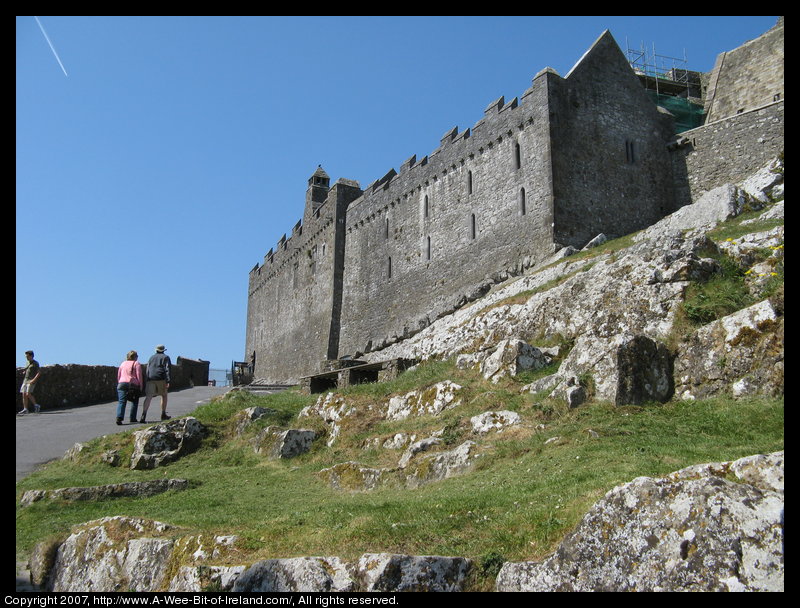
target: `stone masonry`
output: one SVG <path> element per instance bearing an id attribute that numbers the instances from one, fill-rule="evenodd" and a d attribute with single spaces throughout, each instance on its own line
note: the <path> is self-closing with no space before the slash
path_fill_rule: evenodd
<path id="1" fill-rule="evenodd" d="M 783 98 L 764 104 L 764 94 L 739 95 L 742 106 L 730 115 L 721 116 L 719 100 L 715 122 L 676 136 L 673 117 L 649 98 L 610 32 L 605 31 L 564 78 L 548 67 L 538 72 L 522 95 L 506 102 L 503 96 L 488 105 L 478 123 L 462 131 L 455 127 L 443 134 L 439 148 L 419 160 L 415 155 L 363 189 L 357 182 L 340 178 L 333 186 L 321 166 L 309 178 L 304 217 L 250 272 L 245 358 L 256 360 L 255 376 L 279 383 L 296 383 L 303 377 L 320 372 L 325 361 L 360 357 L 412 336 L 442 316 L 485 294 L 494 284 L 521 273 L 568 245 L 579 248 L 601 233 L 611 239 L 641 229 L 694 200 L 698 184 L 721 180 L 763 157 L 775 157 L 783 152 Z M 763 87 L 782 91 L 783 20 L 758 40 L 747 42 L 748 52 L 729 51 L 726 70 L 719 59 L 711 91 L 721 101 L 729 89 L 747 89 L 737 78 L 750 78 L 760 63 L 771 66 Z M 775 68 L 779 48 L 781 69 Z"/>

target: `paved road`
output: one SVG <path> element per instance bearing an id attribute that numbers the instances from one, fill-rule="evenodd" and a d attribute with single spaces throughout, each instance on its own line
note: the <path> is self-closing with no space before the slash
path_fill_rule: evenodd
<path id="1" fill-rule="evenodd" d="M 47 462 L 63 457 L 64 453 L 76 443 L 83 442 L 104 435 L 144 428 L 142 424 L 133 425 L 127 422 L 131 403 L 127 404 L 125 422 L 122 426 L 116 425 L 116 402 L 78 407 L 43 408 L 41 413 L 16 416 L 16 482 Z M 196 387 L 169 393 L 167 413 L 174 418 L 186 415 L 215 396 L 225 393 L 230 387 Z M 149 422 L 160 422 L 160 398 L 155 397 L 150 405 L 147 418 Z M 139 406 L 139 418 L 144 401 L 142 397 Z"/>

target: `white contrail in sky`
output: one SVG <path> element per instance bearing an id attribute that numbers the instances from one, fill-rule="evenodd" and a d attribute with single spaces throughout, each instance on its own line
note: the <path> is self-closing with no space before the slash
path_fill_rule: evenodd
<path id="1" fill-rule="evenodd" d="M 47 34 L 37 16 L 34 16 L 45 38 L 48 43 L 64 74 L 68 77 L 67 71 L 65 69 L 56 51 Z"/>

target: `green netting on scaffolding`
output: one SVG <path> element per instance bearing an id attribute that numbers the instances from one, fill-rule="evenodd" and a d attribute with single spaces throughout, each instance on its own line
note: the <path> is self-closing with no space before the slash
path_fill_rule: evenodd
<path id="1" fill-rule="evenodd" d="M 676 133 L 680 133 L 687 130 L 702 126 L 704 119 L 704 111 L 703 106 L 695 103 L 685 98 L 659 94 L 653 91 L 647 91 L 657 105 L 666 109 L 675 117 L 675 125 Z"/>

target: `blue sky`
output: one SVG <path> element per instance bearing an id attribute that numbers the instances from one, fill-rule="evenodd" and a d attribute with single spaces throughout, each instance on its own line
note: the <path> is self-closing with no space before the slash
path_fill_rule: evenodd
<path id="1" fill-rule="evenodd" d="M 605 29 L 609 29 L 624 52 L 628 47 L 688 60 L 688 69 L 710 71 L 718 55 L 760 35 L 776 23 L 775 16 L 717 17 L 601 16 L 581 17 L 166 17 L 38 16 L 16 16 L 16 365 L 25 365 L 24 350 L 33 349 L 40 364 L 118 365 L 130 348 L 147 358 L 159 342 L 167 345 L 169 355 L 208 360 L 215 369 L 244 358 L 248 272 L 302 216 L 307 179 L 321 163 L 332 179 L 357 179 L 363 188 L 415 154 L 420 158 L 434 151 L 445 131 L 473 127 L 489 103 L 503 95 L 508 101 L 526 90 L 537 72 L 549 66 L 564 76 Z"/>

